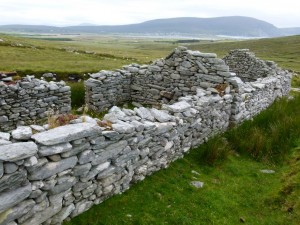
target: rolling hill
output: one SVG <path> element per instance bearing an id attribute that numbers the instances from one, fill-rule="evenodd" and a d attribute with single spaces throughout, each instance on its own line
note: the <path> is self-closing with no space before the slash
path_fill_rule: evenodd
<path id="1" fill-rule="evenodd" d="M 279 28 L 267 22 L 250 17 L 234 16 L 230 16 L 228 17 L 204 18 L 184 17 L 165 19 L 159 19 L 147 21 L 142 23 L 125 25 L 103 26 L 86 25 L 62 27 L 35 25 L 6 25 L 0 26 L 0 32 L 25 33 L 33 33 L 38 34 L 42 33 L 53 34 L 76 34 L 80 33 L 101 34 L 123 34 L 146 35 L 188 35 L 192 36 L 207 35 L 221 35 L 234 36 L 257 37 L 270 37 L 300 34 L 300 28 Z"/>

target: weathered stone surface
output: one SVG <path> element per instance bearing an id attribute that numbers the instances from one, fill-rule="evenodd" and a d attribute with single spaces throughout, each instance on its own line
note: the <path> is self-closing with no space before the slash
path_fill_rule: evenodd
<path id="1" fill-rule="evenodd" d="M 59 194 L 71 188 L 76 182 L 76 178 L 74 177 L 70 177 L 66 179 L 63 180 L 65 181 L 60 184 L 55 185 L 54 187 L 49 190 L 49 192 L 52 196 L 53 195 Z"/>
<path id="2" fill-rule="evenodd" d="M 75 208 L 75 206 L 76 205 L 72 204 L 66 207 L 62 208 L 62 210 L 54 216 L 52 218 L 51 222 L 54 224 L 58 223 L 58 224 L 60 223 L 68 217 L 72 212 Z"/>
<path id="3" fill-rule="evenodd" d="M 176 113 L 184 112 L 185 111 L 191 108 L 191 105 L 184 101 L 180 101 L 182 102 L 177 102 L 171 105 L 164 105 L 164 109 L 165 108 L 170 111 Z"/>
<path id="4" fill-rule="evenodd" d="M 10 140 L 10 134 L 9 133 L 1 132 L 0 133 L 0 139 L 8 141 Z"/>
<path id="5" fill-rule="evenodd" d="M 113 130 L 114 130 L 119 133 L 123 134 L 123 133 L 127 134 L 131 133 L 135 131 L 135 127 L 129 123 L 124 122 L 120 121 L 118 123 L 112 124 L 112 126 Z"/>
<path id="6" fill-rule="evenodd" d="M 69 143 L 61 143 L 63 144 L 58 144 L 50 146 L 41 146 L 38 153 L 40 154 L 38 155 L 45 156 L 54 155 L 60 153 L 66 152 L 72 150 L 72 145 Z"/>
<path id="7" fill-rule="evenodd" d="M 18 167 L 19 166 L 14 163 L 10 162 L 6 162 L 4 165 L 4 170 L 6 174 L 10 174 L 15 172 L 16 170 L 17 172 Z"/>
<path id="8" fill-rule="evenodd" d="M 32 200 L 26 200 L 11 208 L 1 213 L 0 214 L 0 224 L 5 225 L 6 225 L 14 220 L 19 218 L 31 210 L 35 204 L 36 203 Z"/>
<path id="9" fill-rule="evenodd" d="M 155 118 L 157 120 L 160 122 L 167 122 L 172 120 L 174 118 L 166 112 L 161 110 L 158 110 L 154 108 L 153 108 L 150 110 L 152 114 Z"/>
<path id="10" fill-rule="evenodd" d="M 5 140 L 1 139 L 0 140 L 0 146 L 3 145 L 11 144 L 13 142 Z"/>
<path id="11" fill-rule="evenodd" d="M 85 164 L 89 162 L 93 161 L 93 160 L 95 157 L 95 153 L 93 151 L 89 150 L 88 150 L 86 151 L 85 151 L 79 154 L 81 155 L 78 156 L 78 160 L 79 164 Z"/>
<path id="12" fill-rule="evenodd" d="M 120 140 L 123 136 L 124 135 L 117 133 L 119 132 L 113 131 L 104 131 L 103 130 L 102 135 L 110 139 L 111 140 L 116 140 L 114 141 Z"/>
<path id="13" fill-rule="evenodd" d="M 59 213 L 62 208 L 62 203 L 58 203 L 60 204 L 54 204 L 42 211 L 34 214 L 34 217 L 31 218 L 23 223 L 22 225 L 26 225 L 41 224 L 46 221 L 53 216 L 58 213 Z"/>
<path id="14" fill-rule="evenodd" d="M 19 126 L 17 129 L 12 131 L 12 137 L 17 140 L 29 140 L 32 135 L 32 131 L 31 127 L 27 126 Z"/>
<path id="15" fill-rule="evenodd" d="M 3 175 L 4 171 L 3 163 L 4 162 L 0 161 L 0 179 Z"/>
<path id="16" fill-rule="evenodd" d="M 78 165 L 74 167 L 73 171 L 73 175 L 76 176 L 86 176 L 87 174 L 90 170 L 92 166 L 90 163 L 89 163 L 82 165 Z"/>
<path id="17" fill-rule="evenodd" d="M 29 196 L 31 192 L 31 184 L 29 184 L 27 185 L 10 191 L 4 192 L 0 194 L 0 213 L 16 205 L 21 202 Z"/>
<path id="18" fill-rule="evenodd" d="M 38 170 L 32 171 L 29 176 L 29 180 L 42 180 L 50 177 L 53 176 L 53 175 L 61 172 L 74 167 L 76 164 L 78 160 L 76 156 L 70 158 L 64 159 L 58 162 L 54 162 L 48 163 L 44 166 L 42 167 Z"/>
<path id="19" fill-rule="evenodd" d="M 31 138 L 35 140 L 39 143 L 45 145 L 53 145 L 63 143 L 82 138 L 99 134 L 101 134 L 101 130 L 102 131 L 100 127 L 96 125 L 88 123 L 81 123 L 77 124 L 71 124 L 59 127 L 43 132 L 36 134 L 34 134 Z"/>
<path id="20" fill-rule="evenodd" d="M 193 181 L 192 180 L 191 185 L 197 188 L 203 188 L 204 184 L 203 182 L 197 181 Z"/>
<path id="21" fill-rule="evenodd" d="M 154 117 L 149 110 L 150 109 L 148 109 L 144 107 L 139 107 L 141 108 L 135 108 L 134 110 L 138 115 L 139 116 L 143 119 L 148 119 L 146 120 L 154 121 Z"/>
<path id="22" fill-rule="evenodd" d="M 276 172 L 274 170 L 270 170 L 264 169 L 266 170 L 260 170 L 261 173 L 272 174 Z"/>
<path id="23" fill-rule="evenodd" d="M 0 180 L 0 192 L 2 192 L 9 189 L 13 189 L 13 188 L 21 186 L 22 183 L 26 183 L 25 182 L 27 179 L 27 174 L 26 170 L 23 170 L 16 172 L 12 174 L 7 174 L 3 176 Z"/>
<path id="24" fill-rule="evenodd" d="M 38 149 L 37 145 L 35 143 L 31 142 L 18 142 L 20 143 L 15 143 L 1 146 L 0 149 L 0 160 L 12 162 L 24 159 L 32 156 L 37 153 Z"/>

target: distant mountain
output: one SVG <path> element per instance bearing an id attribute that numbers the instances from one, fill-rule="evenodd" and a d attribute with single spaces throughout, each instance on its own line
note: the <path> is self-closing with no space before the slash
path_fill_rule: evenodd
<path id="1" fill-rule="evenodd" d="M 295 35 L 299 35 L 300 33 L 300 27 L 296 27 L 292 28 L 280 28 L 281 32 L 284 36 Z"/>
<path id="2" fill-rule="evenodd" d="M 267 37 L 282 36 L 292 34 L 300 34 L 300 28 L 292 28 L 280 29 L 271 24 L 264 21 L 249 17 L 235 16 L 231 16 L 229 17 L 203 18 L 185 17 L 165 19 L 150 20 L 142 23 L 125 25 L 104 26 L 86 25 L 62 27 L 30 25 L 8 25 L 0 26 L 0 32 L 29 33 L 47 33 L 72 34 L 77 33 L 104 34 L 116 34 L 157 35 L 189 35 L 193 36 L 202 35 L 221 35 L 234 36 L 257 37 Z"/>

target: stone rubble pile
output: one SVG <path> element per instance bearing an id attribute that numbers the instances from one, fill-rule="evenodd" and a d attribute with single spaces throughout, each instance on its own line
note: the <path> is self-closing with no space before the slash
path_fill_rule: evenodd
<path id="1" fill-rule="evenodd" d="M 42 80 L 36 79 L 31 76 L 27 76 L 26 78 L 13 84 L 6 84 L 0 81 L 0 131 L 9 131 L 13 129 L 18 125 L 22 125 L 34 122 L 47 117 L 47 111 L 51 109 L 61 113 L 68 113 L 71 109 L 70 87 L 66 86 L 64 82 L 47 82 Z"/>

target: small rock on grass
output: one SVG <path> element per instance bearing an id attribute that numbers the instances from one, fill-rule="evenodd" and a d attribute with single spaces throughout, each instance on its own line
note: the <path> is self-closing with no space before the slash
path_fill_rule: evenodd
<path id="1" fill-rule="evenodd" d="M 203 188 L 204 184 L 204 182 L 196 181 L 192 181 L 190 184 L 195 187 L 198 188 Z"/>
<path id="2" fill-rule="evenodd" d="M 274 170 L 270 170 L 264 169 L 266 170 L 260 170 L 261 173 L 272 174 L 276 172 Z"/>

